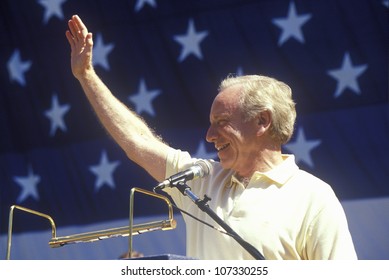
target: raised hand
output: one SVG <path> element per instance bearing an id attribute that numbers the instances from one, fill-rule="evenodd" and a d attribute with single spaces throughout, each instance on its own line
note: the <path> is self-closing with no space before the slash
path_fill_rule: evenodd
<path id="1" fill-rule="evenodd" d="M 67 30 L 65 34 L 68 41 L 71 47 L 71 66 L 73 75 L 78 79 L 87 74 L 88 71 L 93 71 L 92 58 L 93 41 L 92 37 L 92 33 L 89 33 L 87 28 L 82 21 L 78 15 L 73 15 L 71 19 L 68 22 L 69 30 Z"/>

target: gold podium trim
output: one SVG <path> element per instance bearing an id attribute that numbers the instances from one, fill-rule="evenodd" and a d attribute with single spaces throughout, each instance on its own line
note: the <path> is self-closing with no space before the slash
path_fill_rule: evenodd
<path id="1" fill-rule="evenodd" d="M 48 215 L 31 209 L 16 205 L 12 205 L 10 208 L 9 219 L 8 231 L 7 242 L 7 246 L 6 259 L 9 260 L 10 258 L 11 250 L 12 238 L 13 222 L 14 210 L 16 209 L 35 215 L 45 218 L 49 220 L 52 230 L 52 238 L 55 238 L 56 234 L 56 227 L 53 219 Z"/>
<path id="2" fill-rule="evenodd" d="M 86 242 L 92 242 L 107 239 L 113 237 L 124 237 L 129 236 L 129 251 L 131 257 L 132 249 L 132 237 L 135 235 L 158 230 L 170 230 L 176 228 L 176 222 L 173 217 L 173 208 L 169 199 L 162 195 L 138 188 L 132 188 L 130 197 L 129 226 L 118 227 L 71 235 L 59 237 L 56 236 L 56 226 L 53 219 L 48 215 L 31 209 L 16 205 L 12 205 L 10 208 L 8 233 L 7 250 L 6 260 L 9 260 L 11 251 L 14 209 L 16 209 L 35 215 L 48 219 L 52 229 L 52 237 L 48 244 L 52 248 L 57 248 L 68 244 Z M 168 219 L 160 221 L 149 222 L 136 225 L 133 224 L 134 204 L 134 198 L 135 192 L 139 192 L 151 196 L 161 199 L 167 203 L 169 212 L 168 213 Z"/>

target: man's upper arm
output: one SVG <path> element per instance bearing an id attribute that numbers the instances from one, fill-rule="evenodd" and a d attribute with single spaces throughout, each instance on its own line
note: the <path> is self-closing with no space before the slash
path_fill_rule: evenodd
<path id="1" fill-rule="evenodd" d="M 136 147 L 129 147 L 126 151 L 127 156 L 136 163 L 148 172 L 152 177 L 158 181 L 162 181 L 165 179 L 166 167 L 166 162 L 167 156 L 169 152 L 172 148 L 158 138 L 148 139 L 140 139 L 136 142 L 138 143 Z"/>

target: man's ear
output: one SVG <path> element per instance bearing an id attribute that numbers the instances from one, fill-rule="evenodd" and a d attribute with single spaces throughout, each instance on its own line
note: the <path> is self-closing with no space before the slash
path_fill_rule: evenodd
<path id="1" fill-rule="evenodd" d="M 256 119 L 257 121 L 258 128 L 258 132 L 259 134 L 263 134 L 270 126 L 272 120 L 271 118 L 271 114 L 270 112 L 266 110 L 267 111 L 263 111 L 258 114 Z"/>

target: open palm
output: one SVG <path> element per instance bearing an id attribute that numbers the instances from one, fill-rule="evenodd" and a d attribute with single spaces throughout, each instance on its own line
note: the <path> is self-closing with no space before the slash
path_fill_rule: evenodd
<path id="1" fill-rule="evenodd" d="M 78 16 L 74 15 L 68 22 L 69 30 L 66 31 L 66 37 L 71 47 L 71 66 L 73 75 L 78 78 L 85 74 L 89 70 L 93 70 L 92 61 L 92 54 L 93 44 L 92 33 L 88 33 L 88 30 L 84 24 Z"/>

